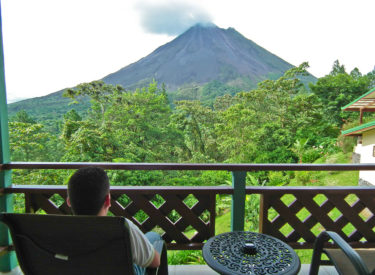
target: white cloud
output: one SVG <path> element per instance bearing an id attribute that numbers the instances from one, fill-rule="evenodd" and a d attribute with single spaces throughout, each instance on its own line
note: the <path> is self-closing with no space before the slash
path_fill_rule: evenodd
<path id="1" fill-rule="evenodd" d="M 157 34 L 178 35 L 182 33 L 192 26 L 198 23 L 209 23 L 213 20 L 208 12 L 197 5 L 185 2 L 176 2 L 171 1 L 158 3 L 152 2 L 143 2 L 137 3 L 136 7 L 140 13 L 141 17 L 141 24 L 145 31 Z"/>

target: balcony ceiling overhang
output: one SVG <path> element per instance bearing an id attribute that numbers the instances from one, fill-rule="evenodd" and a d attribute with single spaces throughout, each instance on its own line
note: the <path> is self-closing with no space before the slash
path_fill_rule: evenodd
<path id="1" fill-rule="evenodd" d="M 361 109 L 365 112 L 375 112 L 375 88 L 374 88 L 370 90 L 370 91 L 363 95 L 358 98 L 347 105 L 341 108 L 343 112 L 344 111 L 361 111 Z"/>

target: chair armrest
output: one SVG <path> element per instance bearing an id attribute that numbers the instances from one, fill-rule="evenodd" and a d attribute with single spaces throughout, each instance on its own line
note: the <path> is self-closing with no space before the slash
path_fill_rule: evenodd
<path id="1" fill-rule="evenodd" d="M 367 267 L 357 252 L 339 235 L 335 232 L 329 231 L 323 231 L 317 238 L 314 245 L 314 254 L 316 253 L 320 253 L 323 251 L 324 243 L 330 240 L 330 239 L 337 245 L 339 249 L 341 249 L 348 258 L 358 273 L 359 274 L 370 274 L 370 273 Z"/>

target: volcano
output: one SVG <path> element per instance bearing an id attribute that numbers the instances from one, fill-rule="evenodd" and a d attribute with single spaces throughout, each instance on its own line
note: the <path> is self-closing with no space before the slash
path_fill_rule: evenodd
<path id="1" fill-rule="evenodd" d="M 111 84 L 119 84 L 126 88 L 132 88 L 144 86 L 154 79 L 159 83 L 164 83 L 168 90 L 175 89 L 186 84 L 193 83 L 201 85 L 209 82 L 215 80 L 225 83 L 240 77 L 245 77 L 256 83 L 264 79 L 272 77 L 276 78 L 282 75 L 287 70 L 293 67 L 292 65 L 261 47 L 252 41 L 246 38 L 233 28 L 223 29 L 212 24 L 208 25 L 203 25 L 199 24 L 192 27 L 182 34 L 170 42 L 158 48 L 150 54 L 136 62 L 129 65 L 103 78 L 104 82 Z"/>
<path id="2" fill-rule="evenodd" d="M 213 101 L 215 97 L 227 94 L 234 94 L 242 90 L 250 90 L 256 87 L 257 83 L 265 79 L 276 79 L 283 75 L 285 71 L 293 67 L 292 65 L 246 38 L 233 28 L 224 29 L 212 24 L 198 25 L 192 27 L 169 43 L 161 46 L 151 53 L 138 61 L 104 77 L 102 80 L 108 84 L 121 85 L 129 90 L 146 86 L 155 79 L 160 85 L 164 83 L 171 101 L 184 99 Z M 24 110 L 39 120 L 60 116 L 71 109 L 69 105 L 70 100 L 62 97 L 63 90 L 44 96 L 25 100 L 9 104 L 8 109 L 10 115 L 14 115 L 18 110 Z M 75 109 L 82 112 L 88 108 L 89 103 L 87 99 L 83 104 L 75 105 Z M 310 75 L 306 82 L 316 81 L 314 77 Z M 196 86 L 201 89 L 196 93 Z"/>

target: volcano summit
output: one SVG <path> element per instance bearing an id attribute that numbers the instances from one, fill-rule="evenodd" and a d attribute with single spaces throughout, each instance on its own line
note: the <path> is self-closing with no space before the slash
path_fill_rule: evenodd
<path id="1" fill-rule="evenodd" d="M 159 83 L 164 83 L 169 91 L 190 83 L 195 83 L 201 85 L 215 80 L 225 83 L 232 81 L 240 77 L 244 77 L 251 81 L 255 84 L 261 80 L 271 77 L 273 78 L 281 76 L 284 72 L 294 66 L 285 61 L 256 44 L 242 35 L 233 28 L 223 29 L 211 24 L 197 24 L 170 42 L 158 48 L 152 53 L 136 62 L 129 65 L 103 78 L 106 83 L 113 84 L 119 84 L 127 88 L 133 88 L 143 86 L 154 79 Z"/>

